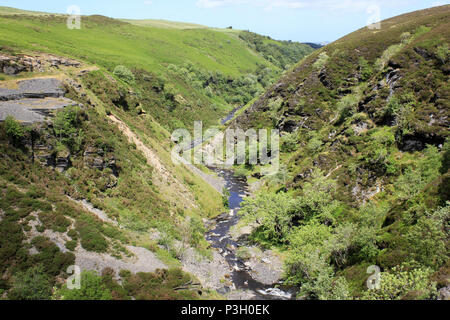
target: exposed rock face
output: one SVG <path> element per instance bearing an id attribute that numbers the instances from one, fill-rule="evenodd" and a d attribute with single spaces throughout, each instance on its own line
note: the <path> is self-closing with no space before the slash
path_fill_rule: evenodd
<path id="1" fill-rule="evenodd" d="M 439 290 L 439 295 L 438 300 L 450 300 L 450 285 Z"/>
<path id="2" fill-rule="evenodd" d="M 20 55 L 16 56 L 0 55 L 0 71 L 8 75 L 16 75 L 22 72 L 43 72 L 51 68 L 59 68 L 60 66 L 73 67 L 80 67 L 81 63 L 77 61 L 63 58 L 51 55 L 42 55 L 38 56 Z"/>
<path id="3" fill-rule="evenodd" d="M 318 76 L 319 79 L 322 84 L 326 87 L 330 89 L 333 89 L 333 86 L 331 80 L 330 81 L 329 77 L 327 73 L 327 71 L 324 67 L 324 69 L 322 69 Z"/>
<path id="4" fill-rule="evenodd" d="M 407 135 L 403 137 L 401 145 L 399 147 L 401 151 L 407 152 L 420 151 L 425 148 L 427 144 L 436 145 L 436 146 L 441 145 L 445 142 L 445 138 L 432 134 L 426 135 L 418 133 L 413 135 Z"/>
<path id="5" fill-rule="evenodd" d="M 281 119 L 277 126 L 281 131 L 291 133 L 293 132 L 300 126 L 298 122 L 292 119 Z"/>
<path id="6" fill-rule="evenodd" d="M 104 149 L 92 147 L 87 147 L 83 155 L 85 165 L 90 168 L 94 168 L 98 169 L 102 171 L 108 168 L 111 169 L 114 175 L 118 177 L 118 171 L 115 158 L 111 155 L 112 156 L 105 155 Z"/>
<path id="7" fill-rule="evenodd" d="M 24 80 L 18 82 L 18 89 L 14 89 L 0 88 L 0 100 L 7 101 L 28 98 L 38 98 L 42 99 L 47 97 L 60 98 L 64 96 L 65 91 L 60 80 L 52 78 L 35 78 L 37 79 Z"/>
<path id="8" fill-rule="evenodd" d="M 9 114 L 17 120 L 28 124 L 40 122 L 44 122 L 47 118 L 52 116 L 52 112 L 70 105 L 76 105 L 77 103 L 64 97 L 65 90 L 60 80 L 52 78 L 35 78 L 37 79 L 25 80 L 18 82 L 18 89 L 0 88 L 0 121 L 4 121 Z"/>
<path id="9" fill-rule="evenodd" d="M 70 153 L 66 152 L 62 152 L 64 153 L 58 153 L 55 158 L 55 170 L 59 172 L 63 172 L 67 170 L 71 165 L 70 158 Z"/>

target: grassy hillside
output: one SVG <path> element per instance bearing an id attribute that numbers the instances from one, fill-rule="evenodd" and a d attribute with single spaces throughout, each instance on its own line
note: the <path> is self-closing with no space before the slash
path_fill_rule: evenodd
<path id="1" fill-rule="evenodd" d="M 123 21 L 134 25 L 141 26 L 145 26 L 157 28 L 172 29 L 205 29 L 210 27 L 192 23 L 176 22 L 172 21 L 162 20 L 145 19 L 141 20 L 125 19 L 120 19 Z"/>
<path id="2" fill-rule="evenodd" d="M 0 44 L 5 49 L 10 48 L 18 52 L 34 51 L 51 53 L 83 60 L 111 72 L 119 65 L 124 65 L 132 70 L 142 70 L 156 76 L 166 94 L 178 99 L 165 103 L 170 105 L 169 112 L 161 106 L 157 110 L 152 106 L 145 105 L 144 108 L 153 108 L 155 117 L 165 126 L 172 129 L 177 127 L 190 126 L 194 120 L 203 119 L 208 125 L 216 124 L 218 119 L 231 109 L 233 104 L 244 104 L 263 91 L 264 87 L 271 83 L 280 69 L 253 51 L 237 37 L 227 32 L 219 32 L 208 29 L 194 29 L 184 30 L 135 26 L 121 21 L 99 16 L 82 17 L 82 28 L 78 30 L 70 30 L 66 28 L 65 17 L 46 16 L 5 15 L 0 18 L 0 29 L 3 35 Z M 225 81 L 213 92 L 208 85 L 208 75 L 211 71 L 215 82 Z M 258 69 L 264 82 L 259 82 L 258 78 L 247 80 L 248 75 L 256 73 Z M 305 45 L 306 50 L 296 54 L 299 59 L 313 50 Z M 226 83 L 231 82 L 235 83 L 232 87 L 233 92 L 226 92 Z M 189 72 L 168 67 L 173 66 L 180 68 L 189 64 Z M 250 96 L 242 98 L 246 94 Z"/>
<path id="3" fill-rule="evenodd" d="M 395 17 L 382 22 L 380 30 L 361 29 L 313 53 L 297 65 L 235 120 L 232 125 L 242 127 L 277 127 L 282 133 L 282 166 L 278 175 L 264 178 L 264 186 L 256 197 L 248 201 L 243 211 L 245 220 L 251 224 L 260 221 L 252 236 L 253 241 L 268 246 L 277 246 L 286 250 L 286 282 L 299 287 L 301 294 L 308 298 L 331 299 L 361 298 L 378 299 L 423 299 L 436 297 L 438 289 L 449 285 L 449 165 L 449 120 L 450 113 L 449 80 L 450 6 L 443 6 Z M 381 290 L 367 291 L 367 268 L 372 265 L 380 266 L 382 273 Z M 257 171 L 258 167 L 239 169 L 250 176 Z"/>
<path id="4" fill-rule="evenodd" d="M 0 6 L 0 14 L 5 15 L 48 15 L 52 15 L 52 13 L 49 13 L 34 11 L 23 10 L 15 8 L 10 7 Z"/>

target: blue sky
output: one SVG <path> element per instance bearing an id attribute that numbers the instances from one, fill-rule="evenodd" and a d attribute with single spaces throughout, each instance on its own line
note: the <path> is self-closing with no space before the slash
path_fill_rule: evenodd
<path id="1" fill-rule="evenodd" d="M 135 0 L 119 1 L 97 0 L 62 0 L 56 1 L 38 0 L 26 0 L 4 1 L 0 0 L 0 5 L 32 10 L 59 13 L 65 13 L 70 5 L 76 5 L 80 7 L 82 15 L 99 14 L 117 18 L 152 19 L 162 19 L 196 23 L 214 27 L 222 27 L 232 26 L 237 29 L 249 30 L 281 40 L 290 40 L 306 42 L 314 42 L 333 41 L 355 30 L 367 25 L 368 19 L 375 18 L 378 14 L 383 19 L 412 11 L 450 3 L 450 1 L 422 0 L 317 0 L 313 1 L 299 0 Z"/>

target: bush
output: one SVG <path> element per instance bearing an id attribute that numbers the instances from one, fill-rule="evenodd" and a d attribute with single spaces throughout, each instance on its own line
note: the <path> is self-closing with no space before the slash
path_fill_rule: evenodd
<path id="1" fill-rule="evenodd" d="M 339 114 L 338 123 L 341 123 L 356 113 L 357 111 L 358 104 L 360 100 L 360 98 L 359 94 L 350 94 L 345 96 L 338 102 L 336 107 L 337 107 Z"/>
<path id="2" fill-rule="evenodd" d="M 361 79 L 364 81 L 368 80 L 372 75 L 373 74 L 373 70 L 371 66 L 370 66 L 368 62 L 364 57 L 360 57 L 359 60 L 359 66 L 361 74 Z"/>
<path id="3" fill-rule="evenodd" d="M 111 293 L 105 285 L 102 280 L 102 278 L 93 271 L 83 271 L 81 274 L 81 289 L 75 289 L 69 290 L 66 285 L 56 294 L 64 300 L 112 300 L 112 296 Z"/>
<path id="4" fill-rule="evenodd" d="M 12 141 L 14 143 L 18 143 L 25 137 L 26 133 L 26 131 L 23 125 L 12 117 L 12 116 L 8 115 L 5 120 L 4 123 L 5 129 L 8 136 Z"/>
<path id="5" fill-rule="evenodd" d="M 440 60 L 441 60 L 442 64 L 445 64 L 448 60 L 449 54 L 449 47 L 447 43 L 444 43 L 444 44 L 438 47 L 437 50 L 437 55 Z"/>
<path id="6" fill-rule="evenodd" d="M 113 74 L 116 76 L 120 79 L 130 84 L 134 82 L 135 78 L 134 74 L 126 67 L 122 65 L 119 65 L 114 69 Z"/>
<path id="7" fill-rule="evenodd" d="M 77 245 L 77 241 L 75 240 L 70 240 L 65 243 L 65 247 L 70 251 L 74 251 L 76 249 Z"/>
<path id="8" fill-rule="evenodd" d="M 46 229 L 51 229 L 58 232 L 66 232 L 67 228 L 71 225 L 71 222 L 65 217 L 61 214 L 56 213 L 52 212 L 40 212 L 38 216 L 39 216 L 39 219 L 42 223 Z"/>
<path id="9" fill-rule="evenodd" d="M 425 266 L 436 268 L 444 264 L 449 258 L 447 247 L 449 231 L 448 226 L 448 222 L 450 218 L 450 203 L 447 203 L 447 206 L 436 210 L 426 216 L 420 218 L 417 222 L 409 231 L 406 236 L 409 244 L 411 258 Z"/>
<path id="10" fill-rule="evenodd" d="M 106 252 L 108 248 L 108 243 L 104 237 L 101 233 L 100 230 L 86 221 L 77 221 L 76 228 L 80 235 L 81 240 L 81 244 L 83 248 L 89 251 L 100 252 L 98 253 Z"/>
<path id="11" fill-rule="evenodd" d="M 388 271 L 381 273 L 380 287 L 381 288 L 367 291 L 363 294 L 363 299 L 372 300 L 395 300 L 406 299 L 411 300 L 418 299 L 434 299 L 437 295 L 436 284 L 428 280 L 433 273 L 431 269 L 420 267 L 412 268 L 406 264 L 399 267 L 395 267 Z"/>
<path id="12" fill-rule="evenodd" d="M 292 219 L 295 212 L 295 202 L 291 195 L 285 193 L 273 194 L 269 194 L 259 193 L 258 195 L 252 198 L 248 198 L 244 201 L 241 209 L 239 213 L 247 223 L 258 223 L 263 237 L 266 240 L 277 242 L 281 242 L 286 241 L 286 237 L 292 225 Z"/>
<path id="13" fill-rule="evenodd" d="M 297 149 L 298 145 L 297 137 L 296 134 L 288 134 L 284 136 L 283 135 L 282 140 L 281 151 L 287 153 L 293 152 Z"/>
<path id="14" fill-rule="evenodd" d="M 335 278 L 333 270 L 329 263 L 331 252 L 331 246 L 325 244 L 332 238 L 331 228 L 316 222 L 312 222 L 302 227 L 296 228 L 289 234 L 290 249 L 285 263 L 286 269 L 286 281 L 288 285 L 300 286 L 300 294 L 309 298 L 326 300 L 331 299 L 349 299 L 348 286 L 345 278 Z"/>
<path id="15" fill-rule="evenodd" d="M 81 147 L 83 139 L 83 134 L 81 127 L 83 119 L 82 115 L 84 114 L 80 108 L 76 106 L 70 106 L 58 112 L 54 120 L 54 129 L 56 137 L 58 138 L 60 143 L 64 144 L 70 151 L 75 153 L 79 151 Z"/>
<path id="16" fill-rule="evenodd" d="M 12 289 L 8 296 L 10 299 L 19 300 L 46 300 L 50 299 L 52 292 L 52 285 L 50 279 L 50 277 L 46 274 L 42 265 L 38 265 L 30 268 L 24 272 L 19 272 L 14 276 L 13 285 Z"/>

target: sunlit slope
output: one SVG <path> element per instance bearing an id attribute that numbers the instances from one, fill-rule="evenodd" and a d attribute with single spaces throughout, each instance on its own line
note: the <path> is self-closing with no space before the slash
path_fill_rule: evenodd
<path id="1" fill-rule="evenodd" d="M 176 29 L 205 29 L 209 27 L 203 25 L 191 23 L 179 22 L 164 20 L 144 19 L 140 20 L 128 19 L 121 19 L 122 21 L 127 22 L 134 25 L 141 26 L 153 27 L 157 28 Z"/>
<path id="2" fill-rule="evenodd" d="M 118 64 L 126 64 L 150 71 L 162 71 L 165 64 L 180 64 L 189 61 L 206 69 L 217 70 L 229 75 L 236 75 L 253 71 L 257 64 L 271 65 L 258 55 L 252 54 L 242 42 L 226 33 L 203 29 L 185 30 L 140 27 L 116 20 L 100 16 L 82 17 L 82 26 L 80 30 L 71 30 L 67 28 L 65 17 L 33 16 L 2 16 L 0 20 L 0 45 L 36 51 L 49 52 L 81 59 L 112 69 Z"/>

